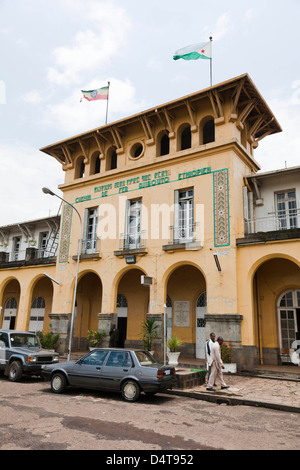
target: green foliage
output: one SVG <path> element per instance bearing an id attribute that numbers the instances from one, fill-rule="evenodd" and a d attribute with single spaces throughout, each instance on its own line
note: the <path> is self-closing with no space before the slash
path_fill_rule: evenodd
<path id="1" fill-rule="evenodd" d="M 36 333 L 40 341 L 42 348 L 47 349 L 56 349 L 58 340 L 59 338 L 59 334 L 56 334 L 51 331 L 48 331 L 48 332 L 44 334 L 44 333 L 40 331 L 36 331 L 38 332 Z"/>
<path id="2" fill-rule="evenodd" d="M 155 319 L 149 318 L 142 323 L 141 336 L 143 342 L 143 346 L 145 350 L 149 351 L 152 350 L 152 344 L 154 339 L 159 335 L 157 334 L 158 324 L 155 324 Z"/>
<path id="3" fill-rule="evenodd" d="M 106 335 L 107 334 L 103 331 L 96 331 L 88 330 L 88 333 L 87 338 L 90 346 L 93 347 L 100 347 L 104 338 Z"/>
<path id="4" fill-rule="evenodd" d="M 181 340 L 175 335 L 173 335 L 172 338 L 167 341 L 167 345 L 170 350 L 170 352 L 176 352 L 176 349 L 179 347 L 183 344 Z"/>

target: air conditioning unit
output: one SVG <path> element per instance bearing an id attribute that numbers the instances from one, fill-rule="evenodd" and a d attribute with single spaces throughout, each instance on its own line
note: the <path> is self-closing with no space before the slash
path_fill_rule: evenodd
<path id="1" fill-rule="evenodd" d="M 141 284 L 147 286 L 149 286 L 153 284 L 153 278 L 148 276 L 142 275 L 141 278 Z"/>

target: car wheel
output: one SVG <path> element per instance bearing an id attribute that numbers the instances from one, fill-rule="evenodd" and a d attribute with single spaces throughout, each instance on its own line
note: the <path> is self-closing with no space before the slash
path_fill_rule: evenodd
<path id="1" fill-rule="evenodd" d="M 138 384 L 133 380 L 126 380 L 122 385 L 121 389 L 123 398 L 127 401 L 133 402 L 137 400 L 139 397 L 140 393 L 140 389 Z"/>
<path id="2" fill-rule="evenodd" d="M 67 385 L 67 380 L 63 373 L 54 373 L 52 377 L 51 378 L 51 390 L 55 393 L 62 393 L 66 387 Z"/>
<path id="3" fill-rule="evenodd" d="M 9 381 L 16 382 L 20 380 L 21 378 L 23 373 L 22 366 L 20 362 L 21 361 L 14 361 L 10 364 L 8 372 L 8 377 Z"/>

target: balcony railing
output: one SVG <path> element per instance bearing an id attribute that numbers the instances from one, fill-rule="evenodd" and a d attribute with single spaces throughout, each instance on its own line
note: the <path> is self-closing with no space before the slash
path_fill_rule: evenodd
<path id="1" fill-rule="evenodd" d="M 98 237 L 93 237 L 95 238 L 91 238 L 79 240 L 80 251 L 81 255 L 87 255 L 95 253 L 100 253 L 100 238 Z"/>
<path id="2" fill-rule="evenodd" d="M 140 231 L 142 232 L 132 233 L 130 234 L 126 233 L 122 233 L 120 234 L 119 243 L 119 250 L 128 250 L 145 249 L 146 245 L 146 238 L 145 240 L 146 231 Z"/>
<path id="3" fill-rule="evenodd" d="M 27 248 L 26 250 L 22 250 L 7 252 L 0 252 L 0 264 L 7 263 L 13 263 L 24 262 L 28 263 L 33 262 L 37 260 L 46 260 L 55 257 L 56 253 L 51 252 L 44 249 Z"/>
<path id="4" fill-rule="evenodd" d="M 195 242 L 200 242 L 200 226 L 199 222 L 195 222 L 195 223 L 184 226 L 177 227 L 175 226 L 169 226 L 170 233 L 170 237 L 168 243 L 173 245 L 178 244 L 183 244 Z"/>
<path id="5" fill-rule="evenodd" d="M 288 213 L 284 211 L 279 212 L 266 217 L 258 218 L 254 218 L 249 220 L 245 220 L 245 233 L 248 234 L 263 232 L 277 231 L 293 229 L 296 229 L 300 227 L 300 209 L 291 209 Z"/>

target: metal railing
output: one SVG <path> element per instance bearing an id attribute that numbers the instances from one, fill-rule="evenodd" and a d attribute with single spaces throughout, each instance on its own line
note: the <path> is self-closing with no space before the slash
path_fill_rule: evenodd
<path id="1" fill-rule="evenodd" d="M 1 254 L 1 262 L 8 263 L 10 263 L 20 261 L 28 261 L 33 260 L 50 258 L 56 256 L 53 253 L 44 249 L 27 249 L 25 250 L 13 251 Z"/>
<path id="2" fill-rule="evenodd" d="M 122 233 L 120 234 L 119 243 L 119 249 L 121 250 L 125 250 L 144 249 L 146 246 L 146 239 L 145 237 L 146 231 L 144 230 L 139 232 L 133 233 Z"/>
<path id="3" fill-rule="evenodd" d="M 170 237 L 168 243 L 169 244 L 181 244 L 195 242 L 200 242 L 200 226 L 199 222 L 195 222 L 195 223 L 184 226 L 169 226 L 170 233 Z"/>
<path id="4" fill-rule="evenodd" d="M 93 237 L 95 238 L 91 238 L 79 240 L 80 253 L 83 255 L 88 254 L 99 253 L 100 251 L 100 237 Z"/>
<path id="5" fill-rule="evenodd" d="M 291 209 L 289 212 L 281 211 L 275 214 L 275 213 L 270 216 L 260 218 L 256 218 L 245 220 L 245 233 L 248 234 L 262 232 L 276 231 L 283 230 L 295 229 L 300 227 L 300 209 Z"/>

